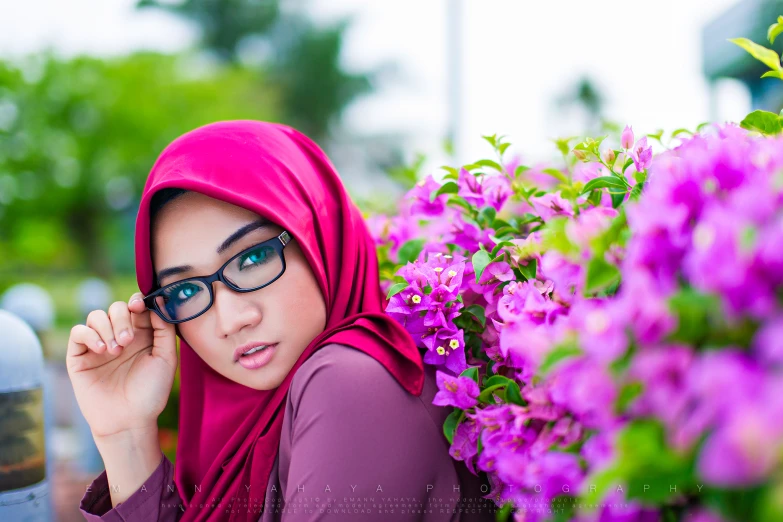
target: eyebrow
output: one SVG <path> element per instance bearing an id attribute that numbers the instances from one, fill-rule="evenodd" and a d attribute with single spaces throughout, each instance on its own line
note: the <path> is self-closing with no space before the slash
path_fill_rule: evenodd
<path id="1" fill-rule="evenodd" d="M 247 224 L 238 229 L 227 238 L 223 242 L 216 250 L 216 254 L 221 254 L 242 238 L 256 229 L 273 226 L 270 222 L 262 218 Z M 193 265 L 182 265 L 164 269 L 157 273 L 157 280 L 158 286 L 161 286 L 161 281 L 166 277 L 179 274 L 193 269 Z"/>

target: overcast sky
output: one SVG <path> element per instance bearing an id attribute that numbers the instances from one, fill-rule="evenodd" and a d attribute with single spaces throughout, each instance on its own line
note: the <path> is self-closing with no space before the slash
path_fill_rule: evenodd
<path id="1" fill-rule="evenodd" d="M 607 99 L 607 115 L 618 122 L 632 124 L 637 133 L 694 126 L 710 118 L 708 88 L 701 72 L 700 28 L 738 0 L 659 0 L 655 2 L 619 0 L 572 0 L 550 1 L 499 0 L 462 0 L 460 130 L 460 158 L 464 163 L 485 156 L 489 149 L 480 134 L 505 133 L 527 161 L 553 157 L 555 150 L 548 139 L 569 132 L 576 123 L 555 113 L 553 99 L 567 91 L 582 74 L 590 74 Z M 347 13 L 356 17 L 347 37 L 344 61 L 346 68 L 360 70 L 391 61 L 400 65 L 400 80 L 383 86 L 377 93 L 354 104 L 346 114 L 346 124 L 360 132 L 406 131 L 417 137 L 418 149 L 429 155 L 432 169 L 445 162 L 438 145 L 448 123 L 447 22 L 448 0 L 294 0 L 308 8 L 314 18 L 325 23 Z M 192 27 L 178 19 L 154 10 L 140 12 L 132 9 L 134 0 L 0 0 L 0 56 L 16 56 L 50 46 L 63 56 L 83 52 L 99 55 L 121 54 L 140 47 L 173 51 L 192 45 L 196 34 Z M 728 82 L 719 87 L 719 120 L 740 120 L 749 109 L 748 95 L 742 87 Z"/>

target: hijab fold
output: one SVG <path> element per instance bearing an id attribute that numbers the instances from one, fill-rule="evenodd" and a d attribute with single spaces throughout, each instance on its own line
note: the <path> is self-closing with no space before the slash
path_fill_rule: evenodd
<path id="1" fill-rule="evenodd" d="M 149 207 L 153 193 L 164 188 L 176 187 L 199 192 L 247 209 L 284 227 L 297 241 L 314 274 L 326 302 L 326 329 L 307 346 L 278 389 L 255 390 L 230 380 L 214 371 L 180 338 L 180 408 L 175 483 L 186 509 L 180 521 L 257 521 L 260 514 L 246 507 L 262 506 L 267 484 L 279 447 L 286 396 L 296 370 L 318 349 L 333 342 L 359 349 L 379 361 L 410 394 L 421 395 L 424 377 L 422 359 L 409 333 L 383 312 L 385 300 L 380 287 L 376 247 L 359 210 L 350 198 L 329 158 L 313 141 L 299 131 L 282 124 L 250 120 L 216 122 L 195 129 L 174 140 L 161 153 L 152 168 L 143 191 L 136 222 L 135 249 L 138 288 L 146 295 L 156 287 L 151 255 Z M 234 497 L 236 510 L 225 509 Z M 221 508 L 199 507 L 221 502 Z"/>

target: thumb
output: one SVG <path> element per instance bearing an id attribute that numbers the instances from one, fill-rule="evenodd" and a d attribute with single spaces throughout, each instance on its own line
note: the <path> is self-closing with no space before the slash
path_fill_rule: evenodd
<path id="1" fill-rule="evenodd" d="M 175 325 L 166 322 L 153 312 L 149 314 L 153 331 L 153 344 L 152 355 L 160 357 L 170 363 L 174 369 L 177 363 L 176 340 L 176 334 Z"/>

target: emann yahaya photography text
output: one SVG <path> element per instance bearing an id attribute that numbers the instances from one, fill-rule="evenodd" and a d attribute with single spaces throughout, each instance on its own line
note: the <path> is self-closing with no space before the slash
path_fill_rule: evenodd
<path id="1" fill-rule="evenodd" d="M 33 0 L 0 2 L 0 522 L 253 522 L 355 521 L 460 522 L 779 522 L 783 518 L 783 0 L 536 2 L 451 0 L 380 2 L 349 0 Z"/>

